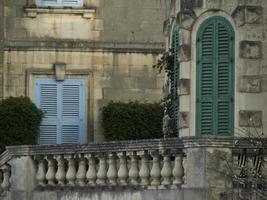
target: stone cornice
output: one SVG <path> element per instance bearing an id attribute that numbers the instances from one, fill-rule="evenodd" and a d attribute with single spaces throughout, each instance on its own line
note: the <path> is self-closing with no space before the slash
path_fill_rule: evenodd
<path id="1" fill-rule="evenodd" d="M 165 48 L 163 43 L 130 43 L 112 42 L 114 41 L 108 42 L 81 40 L 65 40 L 49 39 L 49 38 L 45 40 L 6 40 L 4 44 L 6 50 L 14 50 L 31 51 L 29 50 L 38 51 L 73 51 L 86 52 L 97 51 L 106 52 L 133 53 L 151 53 L 158 54 L 163 52 Z"/>

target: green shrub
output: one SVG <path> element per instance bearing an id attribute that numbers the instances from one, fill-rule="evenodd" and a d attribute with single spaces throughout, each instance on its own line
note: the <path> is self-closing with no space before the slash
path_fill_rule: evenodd
<path id="1" fill-rule="evenodd" d="M 40 124 L 43 116 L 43 112 L 35 106 L 28 97 L 10 97 L 0 101 L 0 152 L 3 151 L 5 146 L 12 145 L 35 144 L 36 142 Z"/>
<path id="2" fill-rule="evenodd" d="M 105 137 L 108 140 L 132 140 L 141 139 L 160 138 L 163 136 L 162 131 L 162 122 L 164 107 L 159 103 L 148 103 L 132 102 L 128 103 L 116 102 L 110 102 L 107 106 L 103 108 L 103 125 Z"/>

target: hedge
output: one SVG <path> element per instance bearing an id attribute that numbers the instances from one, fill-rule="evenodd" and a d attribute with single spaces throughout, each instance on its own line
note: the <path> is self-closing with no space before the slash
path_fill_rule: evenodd
<path id="1" fill-rule="evenodd" d="M 124 102 L 110 102 L 107 106 L 103 107 L 103 112 L 102 110 L 103 118 L 103 123 L 104 133 L 106 140 L 112 141 L 117 140 L 129 140 L 144 139 L 159 138 L 163 137 L 162 128 L 162 123 L 164 108 L 160 103 L 142 103 L 135 101 L 137 102 L 122 103 Z"/>
<path id="2" fill-rule="evenodd" d="M 36 144 L 40 124 L 43 116 L 43 112 L 35 106 L 28 97 L 10 97 L 0 101 L 0 152 L 2 152 L 5 146 L 12 145 Z"/>

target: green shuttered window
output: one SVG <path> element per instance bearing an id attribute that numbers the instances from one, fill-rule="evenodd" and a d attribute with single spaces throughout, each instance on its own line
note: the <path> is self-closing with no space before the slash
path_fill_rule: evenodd
<path id="1" fill-rule="evenodd" d="M 72 143 L 76 144 L 85 142 L 85 106 L 84 81 L 76 79 L 69 79 L 62 82 L 58 82 L 54 80 L 48 79 L 35 79 L 35 104 L 45 112 L 45 116 L 42 122 L 40 129 L 39 140 L 39 144 L 61 144 Z"/>
<path id="2" fill-rule="evenodd" d="M 207 19 L 200 27 L 197 36 L 197 51 L 196 90 L 196 127 L 197 135 L 233 135 L 234 127 L 233 129 L 234 123 L 234 32 L 230 23 L 220 16 Z"/>
<path id="3" fill-rule="evenodd" d="M 179 110 L 179 98 L 177 93 L 179 76 L 180 67 L 178 59 L 179 41 L 179 29 L 176 28 L 178 27 L 175 27 L 172 34 L 172 44 L 171 48 L 172 58 L 172 73 L 170 74 L 171 86 L 171 107 L 172 112 L 171 113 L 171 117 L 173 121 L 174 125 L 174 133 L 177 135 L 179 132 L 178 116 Z"/>

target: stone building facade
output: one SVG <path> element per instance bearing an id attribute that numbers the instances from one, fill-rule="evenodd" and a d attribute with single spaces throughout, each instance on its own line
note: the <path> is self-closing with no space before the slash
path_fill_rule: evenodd
<path id="1" fill-rule="evenodd" d="M 51 115 L 57 115 L 63 112 L 55 109 L 65 98 L 61 93 L 69 92 L 67 98 L 76 94 L 80 104 L 77 109 L 83 113 L 82 119 L 84 134 L 79 142 L 96 141 L 104 140 L 101 128 L 101 118 L 100 109 L 110 101 L 132 101 L 136 100 L 145 101 L 159 101 L 163 99 L 162 88 L 164 77 L 152 68 L 159 56 L 164 50 L 164 38 L 162 34 L 162 23 L 164 19 L 164 4 L 163 0 L 79 0 L 70 1 L 22 0 L 2 0 L 0 4 L 0 67 L 1 71 L 0 92 L 1 99 L 11 96 L 28 96 L 35 102 L 39 101 L 40 107 L 43 100 L 52 110 Z M 69 102 L 70 110 L 65 113 L 72 112 L 77 102 Z M 39 92 L 46 84 L 51 86 Z M 49 142 L 55 142 L 55 138 L 48 138 Z M 74 90 L 76 86 L 79 87 L 77 94 Z M 45 130 L 49 132 L 54 128 L 50 128 Z"/>
<path id="2" fill-rule="evenodd" d="M 232 1 L 224 0 L 168 0 L 166 3 L 166 19 L 164 25 L 164 32 L 167 39 L 166 54 L 170 54 L 173 58 L 172 65 L 172 69 L 176 77 L 169 75 L 165 84 L 165 95 L 172 102 L 170 106 L 177 107 L 175 117 L 180 136 L 200 136 L 204 135 L 209 136 L 252 136 L 261 137 L 264 133 L 266 137 L 267 121 L 267 67 L 267 2 L 263 0 L 236 0 Z M 174 104 L 173 98 L 177 97 L 178 104 Z M 223 99 L 226 98 L 225 103 Z"/>

